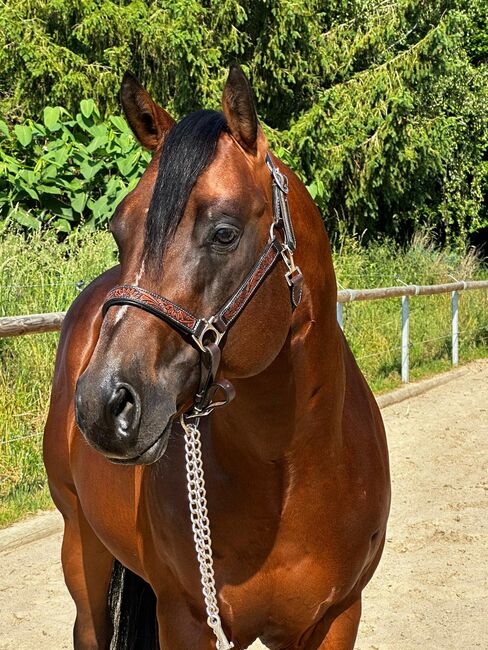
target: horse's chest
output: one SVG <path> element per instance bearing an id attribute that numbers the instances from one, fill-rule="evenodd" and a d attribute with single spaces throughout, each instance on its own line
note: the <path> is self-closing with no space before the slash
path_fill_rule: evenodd
<path id="1" fill-rule="evenodd" d="M 269 536 L 256 534 L 256 529 L 246 530 L 241 527 L 241 539 L 246 539 L 234 555 L 230 554 L 226 563 L 217 562 L 217 570 L 221 569 L 225 585 L 221 590 L 221 597 L 234 624 L 233 629 L 247 630 L 250 625 L 261 634 L 264 629 L 274 641 L 269 647 L 285 647 L 320 620 L 331 606 L 344 600 L 354 588 L 372 557 L 374 550 L 370 544 L 371 539 L 365 530 L 361 532 L 363 521 L 352 510 L 343 514 L 342 522 L 338 520 L 333 507 L 316 508 L 313 517 L 302 510 L 300 518 L 297 512 L 268 527 Z M 261 553 L 258 562 L 252 562 L 251 558 L 253 551 L 261 546 Z"/>
<path id="2" fill-rule="evenodd" d="M 269 562 L 247 582 L 237 585 L 228 583 L 220 592 L 220 600 L 223 606 L 223 614 L 233 630 L 243 639 L 265 634 L 271 647 L 286 647 L 322 618 L 327 609 L 340 598 L 344 583 L 338 577 L 333 567 L 328 571 L 326 565 L 319 558 L 309 557 L 302 558 L 292 552 L 287 559 L 280 560 L 281 566 L 272 567 Z"/>

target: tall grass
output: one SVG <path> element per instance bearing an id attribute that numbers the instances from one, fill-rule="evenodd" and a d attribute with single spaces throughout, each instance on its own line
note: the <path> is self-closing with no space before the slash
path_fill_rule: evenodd
<path id="1" fill-rule="evenodd" d="M 8 523 L 25 513 L 49 505 L 41 454 L 41 434 L 46 416 L 58 334 L 52 333 L 0 339 L 0 525 Z M 0 235 L 0 316 L 65 310 L 77 294 L 79 281 L 86 283 L 115 262 L 115 248 L 111 236 L 105 232 L 92 233 L 75 232 L 59 245 L 54 233 L 35 234 L 27 239 L 13 231 Z M 434 284 L 458 278 L 465 279 L 487 276 L 474 254 L 436 250 L 425 237 L 416 237 L 408 247 L 402 249 L 389 241 L 364 248 L 356 239 L 344 239 L 334 254 L 338 281 L 341 287 L 360 288 L 394 285 L 401 283 Z M 400 383 L 400 298 L 344 305 L 344 327 L 346 335 L 364 373 L 374 389 L 380 391 Z M 449 367 L 450 296 L 411 298 L 412 377 Z M 462 293 L 460 300 L 460 356 L 462 360 L 488 355 L 488 291 Z"/>

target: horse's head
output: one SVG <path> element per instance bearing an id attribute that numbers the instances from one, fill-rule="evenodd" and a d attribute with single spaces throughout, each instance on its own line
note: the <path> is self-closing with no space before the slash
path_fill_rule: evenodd
<path id="1" fill-rule="evenodd" d="M 266 248 L 273 219 L 272 175 L 266 161 L 268 143 L 258 122 L 249 84 L 239 68 L 232 67 L 223 92 L 223 112 L 197 111 L 175 124 L 173 119 L 155 103 L 131 74 L 124 78 L 121 95 L 124 112 L 139 142 L 156 153 L 138 185 L 118 207 L 110 225 L 121 255 L 120 285 L 143 288 L 150 302 L 155 293 L 207 321 L 237 291 Z M 132 463 L 151 463 L 164 453 L 174 416 L 189 409 L 199 388 L 201 352 L 193 335 L 126 301 L 114 301 L 106 311 L 96 348 L 76 387 L 76 411 L 78 425 L 91 444 L 113 461 Z M 276 357 L 289 334 L 291 315 L 290 292 L 285 276 L 285 266 L 268 269 L 266 278 L 221 340 L 222 356 L 220 368 L 226 377 L 245 378 L 261 373 Z"/>

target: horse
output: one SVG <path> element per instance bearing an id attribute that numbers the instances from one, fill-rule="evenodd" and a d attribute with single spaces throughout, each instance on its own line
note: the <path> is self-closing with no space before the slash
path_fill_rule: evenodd
<path id="1" fill-rule="evenodd" d="M 63 320 L 44 440 L 44 457 L 52 498 L 65 519 L 61 556 L 66 585 L 77 607 L 72 639 L 77 650 L 117 648 L 192 650 L 247 647 L 258 638 L 271 650 L 351 650 L 354 646 L 361 614 L 361 593 L 376 569 L 383 550 L 390 502 L 390 484 L 387 446 L 380 411 L 336 321 L 336 285 L 330 246 L 319 211 L 301 180 L 269 151 L 268 143 L 257 116 L 252 89 L 240 66 L 232 65 L 223 91 L 222 111 L 198 110 L 176 123 L 129 71 L 121 85 L 121 106 L 136 139 L 154 154 L 137 186 L 118 204 L 109 226 L 118 247 L 120 263 L 94 280 L 76 299 Z M 185 446 L 189 434 L 199 433 L 206 483 L 206 496 L 211 533 L 210 571 L 223 638 L 209 627 L 195 545 L 195 509 L 189 510 Z"/>

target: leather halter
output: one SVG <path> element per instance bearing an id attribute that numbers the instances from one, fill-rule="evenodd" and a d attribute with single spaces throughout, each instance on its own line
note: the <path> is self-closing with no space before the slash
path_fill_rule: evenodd
<path id="1" fill-rule="evenodd" d="M 283 260 L 287 269 L 285 276 L 290 288 L 292 307 L 294 308 L 300 303 L 302 295 L 303 277 L 299 267 L 295 265 L 293 257 L 296 247 L 296 241 L 290 215 L 287 197 L 288 191 L 287 177 L 274 165 L 268 152 L 266 162 L 272 176 L 273 214 L 269 240 L 254 266 L 238 288 L 217 313 L 208 319 L 197 317 L 189 311 L 161 295 L 134 285 L 122 285 L 116 286 L 108 292 L 102 308 L 103 317 L 110 307 L 116 305 L 128 305 L 137 307 L 154 315 L 166 322 L 176 330 L 200 352 L 200 380 L 198 392 L 195 396 L 192 408 L 185 418 L 198 418 L 208 414 L 215 408 L 226 404 L 234 398 L 235 391 L 231 383 L 225 379 L 215 380 L 221 356 L 220 343 L 229 328 L 242 312 L 278 261 Z M 223 400 L 213 401 L 215 395 L 219 390 L 226 396 Z"/>

